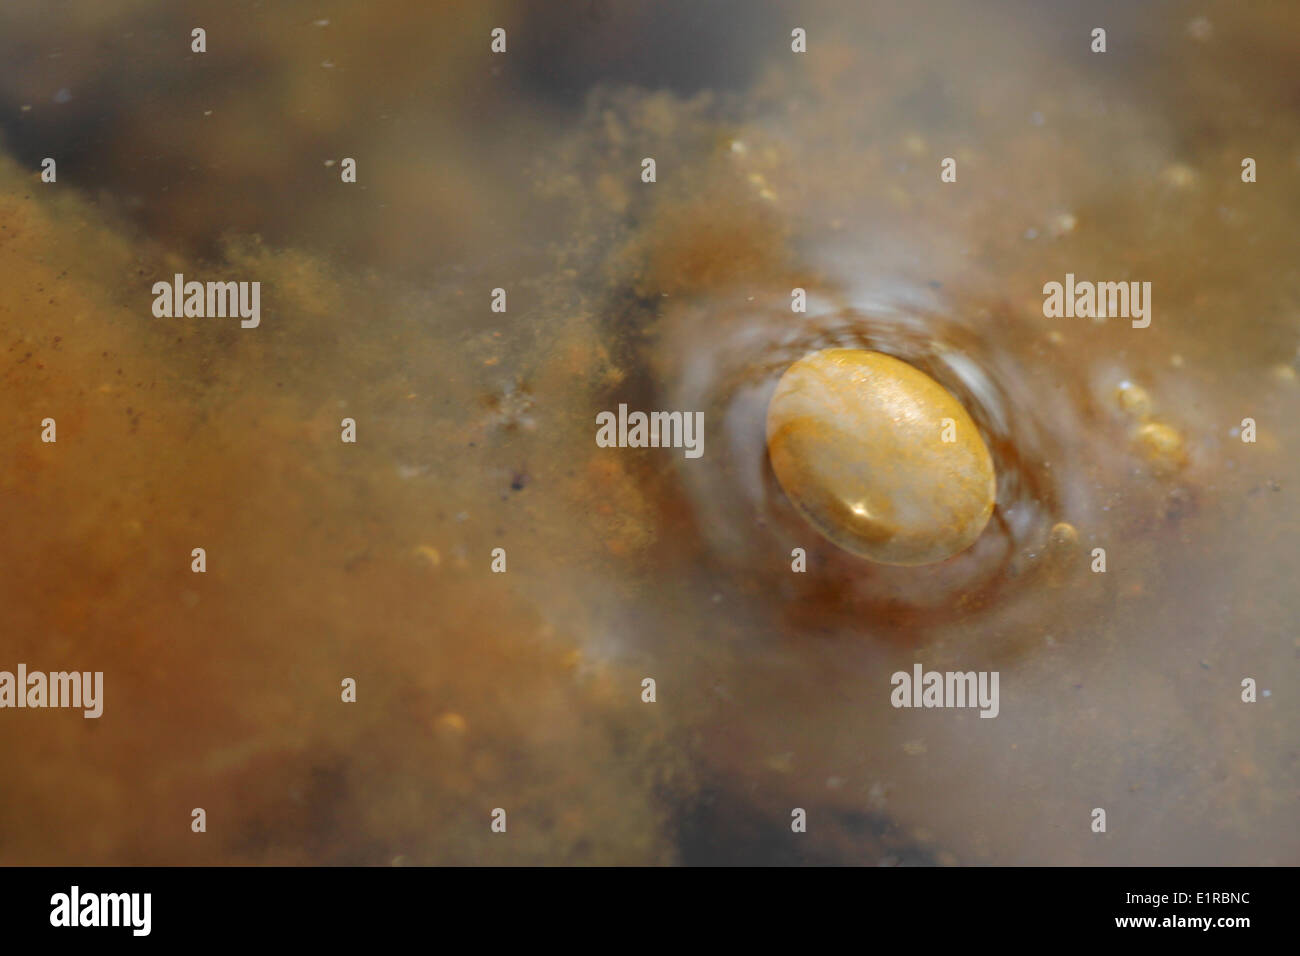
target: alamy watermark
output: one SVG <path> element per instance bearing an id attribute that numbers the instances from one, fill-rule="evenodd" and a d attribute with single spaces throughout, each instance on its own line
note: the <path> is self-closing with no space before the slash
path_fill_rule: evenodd
<path id="1" fill-rule="evenodd" d="M 50 925 L 54 927 L 130 927 L 134 936 L 148 936 L 151 931 L 151 893 L 82 893 L 78 885 L 72 885 L 68 893 L 58 893 L 51 896 Z"/>
<path id="2" fill-rule="evenodd" d="M 935 671 L 923 672 L 922 664 L 916 663 L 911 674 L 904 671 L 895 672 L 891 677 L 891 705 L 896 708 L 915 707 L 936 708 L 980 707 L 980 718 L 996 718 L 1000 712 L 999 695 L 999 672 L 941 672 Z"/>
<path id="3" fill-rule="evenodd" d="M 1093 318 L 1131 318 L 1133 328 L 1147 328 L 1151 321 L 1151 282 L 1106 282 L 1076 281 L 1073 273 L 1066 273 L 1064 284 L 1052 280 L 1043 286 L 1044 301 L 1042 314 L 1049 318 L 1072 317 Z"/>
<path id="4" fill-rule="evenodd" d="M 86 719 L 101 717 L 103 708 L 103 672 L 28 672 L 26 663 L 18 663 L 17 674 L 0 670 L 0 708 L 81 708 Z"/>
<path id="5" fill-rule="evenodd" d="M 628 412 L 627 404 L 619 404 L 617 413 L 605 410 L 596 415 L 596 443 L 599 447 L 664 448 L 682 448 L 686 458 L 700 458 L 703 453 L 704 412 Z"/>
<path id="6" fill-rule="evenodd" d="M 188 317 L 210 318 L 239 317 L 241 327 L 246 329 L 257 328 L 260 323 L 260 281 L 232 281 L 186 282 L 183 275 L 178 272 L 170 283 L 163 279 L 153 284 L 152 292 L 155 297 L 152 310 L 154 316 L 159 318 Z"/>

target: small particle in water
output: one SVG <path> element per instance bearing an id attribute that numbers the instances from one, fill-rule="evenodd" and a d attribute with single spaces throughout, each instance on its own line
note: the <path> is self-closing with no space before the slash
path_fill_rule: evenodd
<path id="1" fill-rule="evenodd" d="M 1051 528 L 1048 538 L 1045 557 L 1050 571 L 1048 582 L 1051 587 L 1060 587 L 1066 582 L 1068 571 L 1077 563 L 1080 553 L 1078 547 L 1079 535 L 1074 526 L 1066 522 L 1059 522 Z"/>
<path id="2" fill-rule="evenodd" d="M 1176 521 L 1189 514 L 1195 505 L 1195 501 L 1191 492 L 1186 487 L 1176 487 L 1171 489 L 1159 507 L 1158 514 L 1165 519 L 1171 521 Z"/>
<path id="3" fill-rule="evenodd" d="M 1261 692 L 1262 697 L 1266 698 L 1271 697 L 1271 690 L 1266 689 Z"/>
<path id="4" fill-rule="evenodd" d="M 1143 420 L 1151 414 L 1151 400 L 1148 392 L 1141 387 L 1125 380 L 1118 385 L 1116 391 L 1117 400 L 1122 410 L 1128 415 L 1139 420 Z"/>
<path id="5" fill-rule="evenodd" d="M 1052 527 L 1049 538 L 1049 545 L 1054 549 L 1060 550 L 1074 547 L 1078 541 L 1078 533 L 1074 526 L 1066 522 L 1060 522 Z"/>
<path id="6" fill-rule="evenodd" d="M 70 89 L 64 88 L 58 91 L 53 97 L 53 102 L 60 104 L 65 104 L 71 101 L 73 97 Z"/>
<path id="7" fill-rule="evenodd" d="M 1213 34 L 1213 26 L 1211 21 L 1205 16 L 1198 16 L 1190 21 L 1187 26 L 1188 33 L 1194 39 L 1201 42 L 1205 42 L 1212 38 Z"/>
<path id="8" fill-rule="evenodd" d="M 773 202 L 777 199 L 777 195 L 772 189 L 763 175 L 756 172 L 750 174 L 748 179 L 757 191 L 759 196 L 766 201 Z"/>
<path id="9" fill-rule="evenodd" d="M 441 565 L 442 559 L 438 549 L 426 544 L 421 544 L 414 549 L 414 553 L 428 562 L 429 565 L 436 569 Z"/>
<path id="10" fill-rule="evenodd" d="M 1040 112 L 1036 111 L 1031 114 L 1030 119 L 1031 124 L 1037 126 L 1043 126 L 1045 123 L 1045 116 Z"/>
<path id="11" fill-rule="evenodd" d="M 997 487 L 993 461 L 982 435 L 963 406 L 935 380 L 907 363 L 882 353 L 858 349 L 826 349 L 801 358 L 784 372 L 769 402 L 766 427 L 769 459 L 780 486 L 801 515 L 823 536 L 845 550 L 880 563 L 906 566 L 936 563 L 967 549 L 978 538 L 991 516 Z"/>
<path id="12" fill-rule="evenodd" d="M 1066 212 L 1056 213 L 1049 221 L 1048 226 L 1049 234 L 1055 238 L 1060 238 L 1073 232 L 1077 225 L 1077 219 L 1073 214 Z"/>
<path id="13" fill-rule="evenodd" d="M 764 763 L 767 768 L 775 772 L 783 774 L 788 774 L 792 772 L 794 767 L 794 752 L 785 752 L 783 753 L 768 755 L 765 759 Z"/>
<path id="14" fill-rule="evenodd" d="M 1166 424 L 1157 422 L 1148 422 L 1138 428 L 1135 434 L 1135 440 L 1138 446 L 1151 462 L 1158 472 L 1167 474 L 1176 470 L 1186 463 L 1186 450 L 1183 437 L 1178 430 Z"/>
<path id="15" fill-rule="evenodd" d="M 1160 174 L 1162 179 L 1169 185 L 1175 188 L 1184 189 L 1191 187 L 1196 181 L 1197 175 L 1194 169 L 1186 164 L 1180 163 L 1174 163 L 1165 168 Z"/>
<path id="16" fill-rule="evenodd" d="M 464 717 L 458 713 L 452 712 L 447 712 L 440 715 L 435 722 L 435 726 L 440 735 L 446 738 L 457 738 L 464 735 L 467 729 L 467 723 Z"/>

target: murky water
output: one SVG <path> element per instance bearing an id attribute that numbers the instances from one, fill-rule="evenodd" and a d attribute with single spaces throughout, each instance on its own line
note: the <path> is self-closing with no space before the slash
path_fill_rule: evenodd
<path id="1" fill-rule="evenodd" d="M 1286 4 L 1095 5 L 593 4 L 165 4 L 71 3 L 68 18 L 22 2 L 0 13 L 0 356 L 1 668 L 104 670 L 104 717 L 41 709 L 0 711 L 0 858 L 6 862 L 587 863 L 660 862 L 1010 863 L 1298 863 L 1296 504 L 1300 284 L 1292 235 L 1300 188 L 1294 70 L 1297 16 Z M 766 400 L 785 366 L 830 345 L 872 348 L 912 361 L 960 397 L 987 439 L 999 473 L 995 517 L 973 549 L 937 566 L 884 568 L 837 550 L 805 526 L 774 482 L 762 439 Z M 154 319 L 151 285 L 175 274 L 263 282 L 261 326 L 220 318 Z M 595 447 L 595 414 L 618 407 L 705 411 L 705 454 Z M 891 707 L 891 673 L 925 669 L 1000 672 L 1000 714 Z M 1151 283 L 1151 324 L 1044 317 L 1042 287 L 1066 277 Z M 508 53 L 488 53 L 492 27 L 508 29 Z M 1108 28 L 1108 53 L 1088 52 L 1092 27 Z M 790 53 L 791 27 L 808 30 L 809 53 Z M 58 157 L 58 184 L 39 181 L 43 157 Z M 208 53 L 190 53 L 192 27 L 207 27 Z M 494 807 L 510 814 L 506 837 L 488 829 Z M 807 809 L 808 833 L 790 833 L 791 808 Z M 341 158 L 357 158 L 358 182 L 340 182 Z M 58 420 L 58 443 L 39 442 L 44 417 Z M 356 419 L 357 444 L 339 441 L 341 418 Z M 192 808 L 207 809 L 208 833 L 191 833 Z M 208 572 L 190 572 L 192 548 L 206 548 Z M 790 311 L 793 287 L 808 290 L 807 313 Z M 342 678 L 357 680 L 357 703 L 340 702 Z M 957 182 L 940 182 L 942 158 L 957 159 Z M 1258 681 L 1258 703 L 1240 701 L 1244 677 Z M 1258 183 L 1240 181 L 1245 156 L 1258 161 Z M 490 572 L 493 548 L 507 550 L 508 572 Z M 795 547 L 807 549 L 808 573 L 790 571 Z M 1095 807 L 1107 809 L 1107 833 L 1090 832 Z"/>

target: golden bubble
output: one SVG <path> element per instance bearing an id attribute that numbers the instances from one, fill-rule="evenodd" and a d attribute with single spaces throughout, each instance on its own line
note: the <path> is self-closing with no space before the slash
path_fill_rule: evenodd
<path id="1" fill-rule="evenodd" d="M 1053 526 L 1050 532 L 1049 544 L 1053 549 L 1062 550 L 1074 547 L 1078 541 L 1078 533 L 1074 526 L 1065 522 L 1060 522 Z"/>
<path id="2" fill-rule="evenodd" d="M 1183 438 L 1178 430 L 1166 424 L 1155 422 L 1150 422 L 1141 426 L 1135 433 L 1135 440 L 1138 446 L 1159 473 L 1171 473 L 1186 464 L 1186 450 Z"/>
<path id="3" fill-rule="evenodd" d="M 1067 574 L 1075 565 L 1079 556 L 1078 542 L 1080 537 L 1077 530 L 1073 525 L 1066 522 L 1059 522 L 1051 528 L 1048 539 L 1046 553 L 1049 571 L 1047 582 L 1050 586 L 1059 587 L 1067 580 Z"/>
<path id="4" fill-rule="evenodd" d="M 437 718 L 435 725 L 439 733 L 448 738 L 457 738 L 463 735 L 467 729 L 467 723 L 464 717 L 458 713 L 452 712 L 445 712 Z"/>
<path id="5" fill-rule="evenodd" d="M 431 567 L 435 569 L 441 565 L 441 556 L 437 549 L 427 544 L 422 544 L 414 548 L 414 554 L 426 560 Z"/>
<path id="6" fill-rule="evenodd" d="M 1121 408 L 1127 415 L 1140 420 L 1145 419 L 1151 412 L 1152 405 L 1149 393 L 1144 389 L 1128 381 L 1124 381 L 1119 384 L 1116 391 L 1117 398 Z"/>
<path id="7" fill-rule="evenodd" d="M 780 379 L 767 409 L 767 448 L 776 478 L 796 509 L 823 536 L 848 551 L 881 563 L 906 566 L 935 563 L 967 549 L 979 536 L 992 514 L 997 483 L 990 451 L 965 408 L 937 382 L 909 364 L 881 353 L 854 349 L 828 349 L 808 355 L 791 365 Z"/>

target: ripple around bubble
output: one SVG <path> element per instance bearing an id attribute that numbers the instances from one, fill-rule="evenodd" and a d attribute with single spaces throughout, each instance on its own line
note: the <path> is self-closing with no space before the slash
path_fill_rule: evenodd
<path id="1" fill-rule="evenodd" d="M 1046 396 L 1032 392 L 1018 360 L 972 326 L 939 314 L 872 304 L 872 312 L 836 307 L 813 314 L 793 314 L 781 298 L 740 308 L 715 302 L 691 302 L 665 317 L 658 353 L 666 406 L 704 410 L 712 450 L 705 460 L 679 466 L 709 564 L 728 568 L 790 598 L 817 596 L 818 616 L 848 616 L 856 620 L 918 621 L 972 613 L 1010 599 L 1049 564 L 1041 559 L 1053 525 L 1063 520 L 1062 493 L 1078 501 L 1090 493 L 1084 487 L 1063 488 L 1049 461 L 1061 459 L 1062 441 L 1080 428 L 1085 406 L 1071 388 Z M 781 489 L 767 455 L 765 421 L 769 400 L 784 370 L 807 354 L 832 347 L 871 350 L 898 358 L 933 378 L 965 407 L 992 455 L 998 484 L 993 516 L 971 548 L 935 564 L 903 567 L 879 565 L 841 550 L 812 531 Z M 807 550 L 811 574 L 790 574 L 790 554 L 797 546 Z"/>

